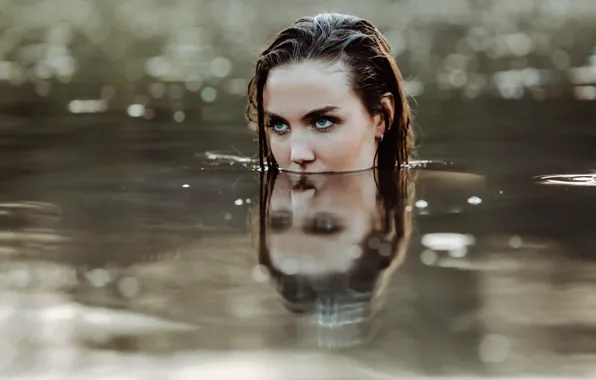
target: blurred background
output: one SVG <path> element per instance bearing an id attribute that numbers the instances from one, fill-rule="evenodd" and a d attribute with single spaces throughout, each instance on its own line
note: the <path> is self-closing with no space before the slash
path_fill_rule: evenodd
<path id="1" fill-rule="evenodd" d="M 593 374 L 596 330 L 594 323 L 593 187 L 596 175 L 596 0 L 278 0 L 0 0 L 0 336 L 0 378 L 79 379 L 83 370 L 88 378 L 316 378 L 390 378 L 392 374 L 444 375 Z M 486 187 L 465 187 L 448 174 L 417 189 L 415 229 L 407 260 L 387 288 L 392 298 L 379 319 L 380 333 L 365 345 L 335 353 L 316 349 L 317 336 L 308 341 L 281 306 L 275 291 L 258 270 L 250 221 L 258 202 L 258 174 L 244 157 L 256 155 L 254 132 L 244 119 L 247 84 L 257 57 L 279 31 L 303 16 L 324 12 L 351 13 L 370 20 L 387 36 L 399 65 L 414 109 L 420 159 L 449 164 L 438 169 L 481 174 L 486 181 Z M 542 186 L 535 177 L 548 174 L 575 174 L 549 180 L 556 186 Z M 445 246 L 445 233 L 461 243 L 460 247 Z M 437 247 L 424 243 L 424 235 L 444 241 Z"/>
<path id="2" fill-rule="evenodd" d="M 484 98 L 542 102 L 587 101 L 596 100 L 596 29 L 594 22 L 596 3 L 590 0 L 449 0 L 391 1 L 387 0 L 355 1 L 280 1 L 132 0 L 124 2 L 113 0 L 25 0 L 17 2 L 2 0 L 0 4 L 0 105 L 3 115 L 54 115 L 95 113 L 122 114 L 150 121 L 158 119 L 192 123 L 241 122 L 245 92 L 255 59 L 279 31 L 300 17 L 326 11 L 349 13 L 371 20 L 387 37 L 406 79 L 409 94 L 423 102 L 449 99 L 470 102 Z"/>

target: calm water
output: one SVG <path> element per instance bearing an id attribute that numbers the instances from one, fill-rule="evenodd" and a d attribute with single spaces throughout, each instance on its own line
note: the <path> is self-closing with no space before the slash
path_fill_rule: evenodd
<path id="1" fill-rule="evenodd" d="M 255 148 L 251 135 L 242 126 L 221 126 L 208 130 L 190 126 L 132 123 L 124 119 L 78 118 L 3 120 L 0 141 L 0 354 L 0 373 L 3 379 L 76 379 L 80 378 L 173 379 L 384 379 L 399 375 L 594 375 L 596 344 L 596 274 L 594 226 L 596 145 L 595 113 L 583 105 L 509 103 L 490 107 L 462 106 L 460 113 L 438 104 L 421 128 L 426 133 L 419 158 L 436 162 L 415 170 L 415 178 L 385 197 L 394 201 L 388 217 L 382 202 L 370 202 L 375 188 L 369 177 L 298 182 L 285 176 L 269 183 L 271 212 L 261 232 L 259 209 L 260 189 L 259 174 L 238 161 L 210 160 L 204 153 L 251 154 Z M 537 175 L 579 174 L 541 180 Z M 344 270 L 352 274 L 327 276 Z M 267 251 L 257 249 L 265 240 Z"/>

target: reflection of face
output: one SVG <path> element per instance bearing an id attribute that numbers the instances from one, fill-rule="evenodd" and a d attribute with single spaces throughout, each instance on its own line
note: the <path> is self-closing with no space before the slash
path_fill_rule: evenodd
<path id="1" fill-rule="evenodd" d="M 308 61 L 276 67 L 270 71 L 264 90 L 264 104 L 266 115 L 267 134 L 272 153 L 280 169 L 304 172 L 332 172 L 364 169 L 373 167 L 377 143 L 376 139 L 382 131 L 377 131 L 375 120 L 367 111 L 360 99 L 352 89 L 347 77 L 345 66 L 340 63 L 331 65 L 320 62 Z"/>
<path id="2" fill-rule="evenodd" d="M 266 241 L 272 265 L 285 274 L 322 275 L 349 271 L 362 252 L 360 245 L 362 241 L 373 229 L 373 223 L 380 218 L 376 206 L 376 185 L 372 171 L 351 174 L 333 175 L 315 175 L 305 176 L 296 174 L 280 173 L 276 181 L 271 197 Z"/>

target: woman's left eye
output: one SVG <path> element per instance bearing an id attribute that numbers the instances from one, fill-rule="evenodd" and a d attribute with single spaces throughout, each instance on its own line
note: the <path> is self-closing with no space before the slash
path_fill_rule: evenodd
<path id="1" fill-rule="evenodd" d="M 326 118 L 321 118 L 316 121 L 315 126 L 318 129 L 326 129 L 331 127 L 335 124 L 332 121 Z"/>
<path id="2" fill-rule="evenodd" d="M 342 225 L 341 221 L 339 217 L 333 214 L 329 213 L 320 212 L 313 218 L 306 228 L 311 234 L 322 235 L 330 235 L 335 234 L 340 232 L 344 229 Z"/>

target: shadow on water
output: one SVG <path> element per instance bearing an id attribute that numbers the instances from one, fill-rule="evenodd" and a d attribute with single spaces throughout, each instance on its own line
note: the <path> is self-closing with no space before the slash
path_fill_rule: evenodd
<path id="1" fill-rule="evenodd" d="M 48 120 L 65 128 L 2 131 L 0 209 L 0 312 L 0 372 L 14 378 L 40 378 L 51 371 L 62 379 L 77 378 L 81 372 L 135 377 L 223 378 L 387 378 L 394 375 L 449 375 L 586 374 L 592 370 L 594 341 L 593 244 L 593 175 L 585 154 L 590 149 L 552 149 L 556 128 L 548 127 L 530 143 L 521 135 L 499 139 L 500 125 L 495 122 L 487 138 L 465 132 L 473 126 L 453 127 L 454 137 L 423 143 L 420 158 L 432 160 L 405 173 L 375 173 L 297 178 L 285 173 L 273 178 L 252 169 L 251 162 L 237 158 L 255 151 L 253 139 L 239 127 L 212 130 L 94 121 L 93 128 L 81 128 L 75 120 Z M 585 139 L 593 139 L 593 133 L 586 128 Z"/>

